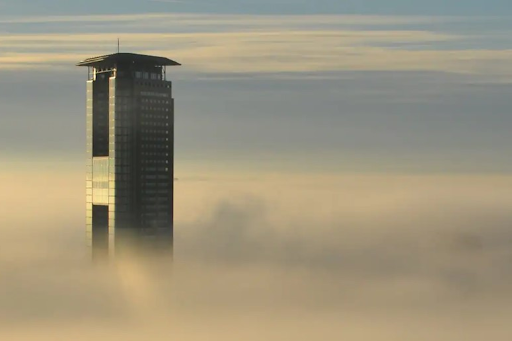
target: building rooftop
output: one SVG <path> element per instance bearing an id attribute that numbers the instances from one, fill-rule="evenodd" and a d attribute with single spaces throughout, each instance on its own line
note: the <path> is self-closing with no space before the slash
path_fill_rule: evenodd
<path id="1" fill-rule="evenodd" d="M 181 65 L 181 64 L 173 60 L 163 57 L 154 56 L 131 53 L 114 53 L 116 54 L 105 55 L 86 59 L 78 63 L 77 66 L 88 66 L 97 67 L 113 65 L 119 63 L 124 63 L 145 64 L 159 66 L 177 66 Z"/>

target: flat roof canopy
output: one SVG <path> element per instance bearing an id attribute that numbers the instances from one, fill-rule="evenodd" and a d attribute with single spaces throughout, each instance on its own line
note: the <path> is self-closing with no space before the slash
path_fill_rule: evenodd
<path id="1" fill-rule="evenodd" d="M 182 64 L 167 58 L 155 56 L 146 55 L 130 53 L 116 53 L 113 54 L 89 58 L 82 61 L 77 64 L 77 66 L 90 66 L 94 67 L 107 66 L 114 65 L 118 63 L 124 63 L 143 64 L 157 66 L 178 66 Z"/>

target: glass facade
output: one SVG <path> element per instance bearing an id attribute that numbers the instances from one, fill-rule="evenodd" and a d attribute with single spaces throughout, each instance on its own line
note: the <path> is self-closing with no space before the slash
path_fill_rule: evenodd
<path id="1" fill-rule="evenodd" d="M 98 157 L 93 159 L 93 205 L 109 205 L 109 157 Z"/>

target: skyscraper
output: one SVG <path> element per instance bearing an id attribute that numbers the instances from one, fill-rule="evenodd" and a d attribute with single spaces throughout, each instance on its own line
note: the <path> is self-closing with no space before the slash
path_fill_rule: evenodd
<path id="1" fill-rule="evenodd" d="M 86 118 L 86 149 L 87 153 L 86 174 L 86 227 L 89 245 L 94 259 L 133 249 L 172 250 L 173 237 L 174 137 L 174 100 L 172 94 L 172 82 L 167 80 L 166 67 L 180 64 L 168 58 L 128 53 L 118 53 L 86 59 L 76 65 L 88 67 Z"/>

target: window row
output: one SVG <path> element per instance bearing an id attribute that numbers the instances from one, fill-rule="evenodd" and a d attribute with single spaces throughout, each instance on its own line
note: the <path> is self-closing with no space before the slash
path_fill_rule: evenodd
<path id="1" fill-rule="evenodd" d="M 168 98 L 169 97 L 169 93 L 156 92 L 150 91 L 141 91 L 140 94 L 141 96 L 156 97 Z M 171 88 L 170 84 L 160 84 L 164 86 L 161 87 Z M 145 84 L 137 83 L 139 85 L 143 85 Z"/>
<path id="2" fill-rule="evenodd" d="M 164 100 L 149 98 L 143 98 L 142 97 L 141 102 L 145 103 L 149 103 L 154 104 L 152 103 L 159 104 L 168 104 L 170 103 L 169 100 Z"/>
<path id="3" fill-rule="evenodd" d="M 169 170 L 169 168 L 167 167 L 141 167 L 142 172 L 143 171 L 152 172 L 168 172 Z"/>
<path id="4" fill-rule="evenodd" d="M 141 183 L 141 185 L 143 188 L 148 187 L 152 187 L 150 188 L 156 187 L 165 188 L 169 187 L 169 186 L 171 183 L 167 181 L 161 182 L 161 181 L 159 182 L 145 182 Z"/>
<path id="5" fill-rule="evenodd" d="M 160 142 L 169 141 L 169 138 L 159 137 L 148 137 L 142 136 L 142 141 L 146 142 L 150 141 L 151 142 Z"/>
<path id="6" fill-rule="evenodd" d="M 168 145 L 154 144 L 143 144 L 141 145 L 142 149 L 169 149 L 169 147 Z"/>
<path id="7" fill-rule="evenodd" d="M 150 174 L 144 174 L 140 176 L 141 181 L 142 180 L 149 179 L 157 180 L 158 179 L 163 180 L 167 180 L 171 177 L 170 176 L 169 174 L 161 175 L 163 174 L 158 175 Z"/>
<path id="8" fill-rule="evenodd" d="M 169 123 L 163 123 L 151 121 L 145 121 L 145 120 L 141 122 L 141 125 L 147 126 L 162 127 L 166 126 L 165 127 L 169 126 Z"/>
<path id="9" fill-rule="evenodd" d="M 160 136 L 165 137 L 169 137 L 166 135 L 169 135 L 169 130 L 160 129 L 158 130 L 152 130 L 150 131 L 146 130 L 142 130 L 141 132 L 141 136 L 153 136 L 158 137 Z"/>
<path id="10" fill-rule="evenodd" d="M 151 164 L 165 164 L 163 163 L 168 164 L 169 162 L 169 160 L 142 160 L 142 163 Z"/>
<path id="11" fill-rule="evenodd" d="M 168 189 L 161 189 L 157 190 L 153 189 L 146 189 L 141 192 L 144 194 L 170 194 L 170 190 Z"/>
<path id="12" fill-rule="evenodd" d="M 141 214 L 141 218 L 147 223 L 160 222 L 164 222 L 162 221 L 168 222 L 168 217 L 166 220 L 164 215 L 162 214 L 166 212 L 160 212 L 160 214 L 159 214 L 156 212 L 146 212 Z M 164 219 L 150 219 L 153 218 L 159 217 Z M 149 218 L 146 220 L 144 220 L 144 218 Z"/>
<path id="13" fill-rule="evenodd" d="M 143 110 L 149 111 L 153 111 L 170 112 L 169 107 L 161 107 L 145 106 L 141 106 L 142 111 Z"/>
<path id="14" fill-rule="evenodd" d="M 162 152 L 142 152 L 141 155 L 146 156 L 154 156 L 163 157 L 164 155 L 164 153 Z M 165 156 L 167 157 L 170 155 L 167 153 L 165 153 Z"/>
<path id="15" fill-rule="evenodd" d="M 139 79 L 154 80 L 162 80 L 163 76 L 162 73 L 152 72 L 148 72 L 136 71 L 135 74 L 135 78 Z"/>
<path id="16" fill-rule="evenodd" d="M 143 119 L 149 119 L 147 118 L 154 119 L 160 119 L 160 120 L 164 119 L 168 120 L 169 119 L 169 115 L 168 114 L 158 113 L 148 113 L 142 112 L 141 114 Z"/>

